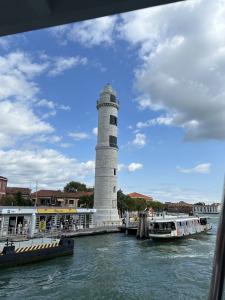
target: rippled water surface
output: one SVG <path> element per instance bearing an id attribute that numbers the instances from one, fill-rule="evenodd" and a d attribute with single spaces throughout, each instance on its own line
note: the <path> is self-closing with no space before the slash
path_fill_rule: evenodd
<path id="1" fill-rule="evenodd" d="M 216 235 L 216 227 L 218 218 L 212 219 L 213 227 L 211 233 L 199 235 L 198 237 L 175 242 L 163 243 L 147 241 L 137 241 L 135 237 L 118 233 L 106 235 L 79 238 L 75 238 L 75 251 L 74 256 L 60 258 L 45 262 L 22 267 L 9 269 L 0 271 L 0 299 L 33 299 L 53 299 L 57 300 L 66 299 L 143 299 L 157 300 L 178 299 L 207 299 Z"/>

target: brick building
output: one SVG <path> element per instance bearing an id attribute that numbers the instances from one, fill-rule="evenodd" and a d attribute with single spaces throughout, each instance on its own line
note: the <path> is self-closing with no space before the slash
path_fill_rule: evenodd
<path id="1" fill-rule="evenodd" d="M 0 176 L 0 201 L 2 197 L 6 196 L 6 192 L 7 184 L 8 179 L 2 176 Z"/>
<path id="2" fill-rule="evenodd" d="M 165 202 L 167 212 L 172 213 L 184 213 L 188 214 L 193 212 L 193 204 L 190 204 L 183 201 L 181 201 L 177 203 Z"/>
<path id="3" fill-rule="evenodd" d="M 31 189 L 27 188 L 17 187 L 7 187 L 6 190 L 6 195 L 10 197 L 10 196 L 12 197 L 16 197 L 18 194 L 19 193 L 21 194 L 22 198 L 26 200 L 30 200 L 31 194 Z"/>
<path id="4" fill-rule="evenodd" d="M 35 205 L 35 202 L 37 206 L 61 206 L 72 207 L 77 208 L 79 199 L 83 196 L 89 196 L 93 195 L 93 192 L 86 192 L 82 191 L 78 192 L 63 192 L 59 190 L 58 191 L 54 190 L 39 190 L 36 194 L 36 192 L 31 194 L 31 199 Z"/>

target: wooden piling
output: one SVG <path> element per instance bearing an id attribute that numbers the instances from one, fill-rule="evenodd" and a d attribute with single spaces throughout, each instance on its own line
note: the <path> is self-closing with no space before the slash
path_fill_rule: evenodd
<path id="1" fill-rule="evenodd" d="M 137 230 L 137 238 L 140 239 L 145 239 L 149 238 L 149 230 L 147 216 L 147 212 L 141 212 L 139 215 L 139 222 Z"/>

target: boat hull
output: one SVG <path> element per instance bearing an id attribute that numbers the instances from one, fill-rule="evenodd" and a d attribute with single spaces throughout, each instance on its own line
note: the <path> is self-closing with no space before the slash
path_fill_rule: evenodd
<path id="1" fill-rule="evenodd" d="M 74 250 L 74 241 L 71 239 L 67 239 L 67 241 L 63 241 L 60 245 L 60 243 L 56 246 L 49 245 L 49 247 L 46 246 L 45 248 L 31 250 L 33 249 L 27 249 L 29 250 L 23 252 L 9 251 L 5 254 L 1 253 L 0 258 L 0 267 L 11 267 L 24 265 L 26 264 L 38 262 L 47 260 L 62 256 L 71 255 L 73 254 Z"/>
<path id="2" fill-rule="evenodd" d="M 194 233 L 179 235 L 173 235 L 173 236 L 168 234 L 166 235 L 160 234 L 162 235 L 150 234 L 149 233 L 149 238 L 155 240 L 161 241 L 176 240 L 185 239 L 200 235 L 201 234 L 203 234 L 209 231 L 210 229 L 211 231 L 211 227 L 210 227 L 206 229 L 205 230 Z"/>

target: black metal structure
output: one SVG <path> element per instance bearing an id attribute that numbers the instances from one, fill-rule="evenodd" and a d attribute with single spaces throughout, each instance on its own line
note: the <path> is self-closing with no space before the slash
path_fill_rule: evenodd
<path id="1" fill-rule="evenodd" d="M 0 254 L 0 268 L 13 267 L 46 260 L 54 258 L 68 255 L 72 255 L 74 251 L 74 241 L 72 238 L 62 237 L 59 242 L 60 243 L 55 245 L 53 244 L 43 244 L 36 248 L 35 246 L 21 248 L 15 249 L 15 245 L 13 243 L 9 244 L 8 240 L 3 250 Z"/>
<path id="2" fill-rule="evenodd" d="M 139 9 L 176 2 L 184 1 L 186 0 L 0 0 L 0 36 L 18 33 L 53 26 L 100 17 Z"/>
<path id="3" fill-rule="evenodd" d="M 225 273 L 225 182 L 224 182 L 223 203 L 220 215 L 220 217 L 218 225 L 217 235 L 216 246 L 214 257 L 213 271 L 209 296 L 209 300 L 221 300 L 223 296 L 224 277 Z"/>

